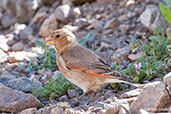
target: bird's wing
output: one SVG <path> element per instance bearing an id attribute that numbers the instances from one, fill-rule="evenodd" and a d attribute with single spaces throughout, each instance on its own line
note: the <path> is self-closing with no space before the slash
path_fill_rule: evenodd
<path id="1" fill-rule="evenodd" d="M 92 52 L 88 50 L 81 46 L 75 47 L 74 47 L 65 52 L 61 55 L 64 61 L 67 68 L 71 70 L 75 70 L 80 72 L 84 72 L 93 76 L 106 77 L 114 77 L 119 79 L 122 78 L 126 78 L 122 74 L 116 71 L 109 65 L 103 60 Z M 131 77 L 130 78 L 131 80 Z"/>

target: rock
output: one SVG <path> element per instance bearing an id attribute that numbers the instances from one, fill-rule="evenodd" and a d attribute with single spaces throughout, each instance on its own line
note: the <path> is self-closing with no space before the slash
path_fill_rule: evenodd
<path id="1" fill-rule="evenodd" d="M 60 97 L 59 100 L 60 101 L 67 101 L 68 99 L 66 95 L 64 95 Z"/>
<path id="2" fill-rule="evenodd" d="M 66 5 L 73 6 L 72 0 L 62 0 L 62 4 L 64 5 L 68 4 Z"/>
<path id="3" fill-rule="evenodd" d="M 106 112 L 105 114 L 118 114 L 121 108 L 123 108 L 127 110 L 128 112 L 129 108 L 129 104 L 126 102 L 122 102 L 124 103 L 118 103 L 114 105 L 113 104 L 109 104 L 109 107 L 107 107 Z"/>
<path id="4" fill-rule="evenodd" d="M 40 28 L 39 35 L 43 37 L 47 37 L 52 31 L 58 28 L 58 23 L 56 19 L 56 16 L 53 14 L 51 14 L 43 23 Z"/>
<path id="5" fill-rule="evenodd" d="M 29 36 L 31 36 L 33 33 L 33 29 L 31 27 L 27 26 L 22 30 L 20 32 L 20 39 L 23 40 L 28 40 Z"/>
<path id="6" fill-rule="evenodd" d="M 150 112 L 156 112 L 157 110 L 158 109 L 167 108 L 169 107 L 171 103 L 168 93 L 165 88 L 165 84 L 161 82 L 157 81 L 156 82 L 150 83 L 144 87 L 140 95 L 138 96 L 137 100 L 132 103 L 130 107 L 131 114 L 138 114 L 140 113 L 140 109 L 144 109 Z M 157 111 L 162 111 L 160 110 L 159 110 Z"/>
<path id="7" fill-rule="evenodd" d="M 72 0 L 73 4 L 76 5 L 80 5 L 86 2 L 91 2 L 96 0 Z"/>
<path id="8" fill-rule="evenodd" d="M 76 18 L 77 17 L 81 16 L 81 12 L 79 8 L 80 7 L 75 7 L 73 10 L 73 14 Z"/>
<path id="9" fill-rule="evenodd" d="M 112 60 L 117 61 L 119 59 L 120 61 L 120 59 L 123 60 L 125 59 L 123 58 L 126 58 L 130 52 L 132 50 L 128 47 L 126 46 L 120 49 L 117 49 L 115 53 L 113 54 L 112 59 Z"/>
<path id="10" fill-rule="evenodd" d="M 79 95 L 77 91 L 74 89 L 68 89 L 67 92 L 69 97 L 72 98 L 77 97 Z"/>
<path id="11" fill-rule="evenodd" d="M 0 110 L 3 111 L 8 112 L 12 112 L 14 113 L 19 112 L 27 108 L 35 107 L 39 107 L 40 105 L 40 101 L 30 94 L 27 94 L 20 91 L 13 90 L 9 88 L 5 87 L 1 87 L 3 88 L 0 88 Z"/>
<path id="12" fill-rule="evenodd" d="M 41 83 L 37 81 L 32 81 L 25 77 L 19 77 L 21 78 L 13 79 L 9 80 L 8 82 L 8 86 L 14 89 L 19 90 L 25 92 L 31 92 L 36 89 L 41 87 Z"/>
<path id="13" fill-rule="evenodd" d="M 82 28 L 88 26 L 89 24 L 88 20 L 85 18 L 78 18 L 80 19 L 76 19 L 74 23 L 74 25 L 80 27 L 78 28 Z"/>
<path id="14" fill-rule="evenodd" d="M 16 59 L 16 60 L 21 61 L 25 60 L 24 59 L 28 61 L 33 57 L 37 57 L 38 56 L 37 53 L 28 52 L 24 51 L 20 51 L 18 52 L 9 52 L 9 56 L 11 57 L 15 57 Z"/>
<path id="15" fill-rule="evenodd" d="M 16 11 L 17 22 L 22 23 L 24 23 L 29 22 L 32 17 L 37 9 L 38 9 L 41 3 L 41 1 L 39 0 L 18 0 L 16 1 L 15 10 L 16 10 L 15 13 Z"/>
<path id="16" fill-rule="evenodd" d="M 38 112 L 36 108 L 29 108 L 27 109 L 26 109 L 20 112 L 19 114 L 37 114 Z"/>
<path id="17" fill-rule="evenodd" d="M 77 26 L 65 25 L 63 28 L 70 30 L 70 31 L 75 33 L 76 32 L 79 30 L 79 27 Z"/>
<path id="18" fill-rule="evenodd" d="M 128 55 L 128 59 L 132 60 L 130 61 L 135 61 L 139 60 L 142 55 L 141 53 L 136 53 L 138 54 L 130 54 Z"/>
<path id="19" fill-rule="evenodd" d="M 66 23 L 70 15 L 70 6 L 68 5 L 64 5 L 60 6 L 55 9 L 55 13 L 54 13 L 57 19 L 58 20 L 62 22 Z"/>
<path id="20" fill-rule="evenodd" d="M 51 109 L 51 114 L 63 114 L 63 109 L 57 106 L 56 107 Z"/>
<path id="21" fill-rule="evenodd" d="M 2 16 L 1 23 L 4 28 L 7 28 L 10 27 L 13 23 L 14 25 L 15 19 L 10 17 L 6 15 L 4 16 Z"/>
<path id="22" fill-rule="evenodd" d="M 14 63 L 18 62 L 15 57 L 8 57 L 9 64 L 10 63 Z"/>
<path id="23" fill-rule="evenodd" d="M 95 31 L 99 32 L 99 33 L 103 32 L 103 23 L 101 22 L 97 22 L 94 27 Z"/>
<path id="24" fill-rule="evenodd" d="M 0 88 L 7 87 L 2 83 L 0 83 Z"/>
<path id="25" fill-rule="evenodd" d="M 2 49 L 2 50 L 7 52 L 9 49 L 9 47 L 7 43 L 8 41 L 5 37 L 4 35 L 0 35 L 0 49 Z"/>
<path id="26" fill-rule="evenodd" d="M 120 26 L 119 24 L 119 29 L 120 29 L 122 33 L 126 33 L 126 31 L 130 30 L 131 26 L 126 24 L 121 24 Z"/>
<path id="27" fill-rule="evenodd" d="M 5 71 L 0 75 L 0 79 L 5 78 L 15 79 L 16 77 L 17 76 L 13 75 L 10 73 L 6 71 Z"/>
<path id="28" fill-rule="evenodd" d="M 164 28 L 166 24 L 165 21 L 165 20 L 161 14 L 158 8 L 156 7 L 151 7 L 153 8 L 148 8 L 142 13 L 140 17 L 141 23 L 143 23 L 146 27 L 152 31 L 153 31 L 158 27 L 163 27 Z"/>
<path id="29" fill-rule="evenodd" d="M 22 42 L 18 42 L 14 44 L 13 44 L 11 48 L 13 51 L 22 51 L 24 47 L 24 44 Z"/>
<path id="30" fill-rule="evenodd" d="M 138 96 L 141 92 L 141 89 L 135 89 L 124 93 L 119 97 L 123 98 L 126 98 Z"/>
<path id="31" fill-rule="evenodd" d="M 3 51 L 0 49 L 0 64 L 6 62 L 4 61 L 8 61 L 7 60 L 8 55 Z"/>
<path id="32" fill-rule="evenodd" d="M 42 0 L 43 4 L 51 6 L 49 5 L 53 5 L 53 3 L 57 0 Z"/>
<path id="33" fill-rule="evenodd" d="M 171 72 L 167 74 L 166 74 L 163 79 L 164 82 L 168 88 L 171 94 Z"/>
<path id="34" fill-rule="evenodd" d="M 110 19 L 112 20 L 107 21 L 104 27 L 105 30 L 108 29 L 114 28 L 118 26 L 120 22 L 119 21 L 118 19 L 114 18 Z"/>
<path id="35" fill-rule="evenodd" d="M 79 31 L 81 32 L 76 32 L 75 34 L 78 39 L 85 37 L 87 34 L 87 32 L 85 31 Z"/>

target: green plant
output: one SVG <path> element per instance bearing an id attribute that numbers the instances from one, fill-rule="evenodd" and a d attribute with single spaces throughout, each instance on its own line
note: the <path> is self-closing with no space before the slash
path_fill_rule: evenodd
<path id="1" fill-rule="evenodd" d="M 54 99 L 64 94 L 65 94 L 68 89 L 73 89 L 76 87 L 67 80 L 60 74 L 58 74 L 58 76 L 56 80 L 50 79 L 48 83 L 46 83 L 44 87 L 40 88 L 37 88 L 39 89 L 33 91 L 32 94 L 37 97 L 45 98 L 49 100 Z"/>
<path id="2" fill-rule="evenodd" d="M 171 10 L 162 3 L 160 3 L 159 7 L 160 5 L 160 10 L 164 16 L 167 21 L 171 24 Z M 168 5 L 171 5 L 171 4 L 170 0 L 165 0 Z"/>
<path id="3" fill-rule="evenodd" d="M 127 69 L 122 69 L 115 63 L 112 65 L 114 69 L 124 73 L 124 74 L 132 76 L 135 80 L 133 81 L 137 82 L 139 82 L 141 83 L 146 80 L 150 80 L 156 77 L 161 77 L 165 74 L 165 70 L 168 69 L 167 62 L 171 54 L 171 50 L 170 52 L 168 48 L 169 43 L 166 37 L 165 37 L 163 29 L 157 28 L 154 33 L 154 35 L 150 37 L 150 42 L 152 43 L 146 42 L 144 42 L 140 40 L 132 40 L 132 42 L 130 45 L 132 49 L 132 52 L 136 52 L 137 50 L 141 50 L 142 55 L 138 61 L 128 64 Z"/>

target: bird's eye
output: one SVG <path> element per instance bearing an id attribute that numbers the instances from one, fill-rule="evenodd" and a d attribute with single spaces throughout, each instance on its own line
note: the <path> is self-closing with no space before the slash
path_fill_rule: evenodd
<path id="1" fill-rule="evenodd" d="M 57 33 L 56 38 L 60 38 L 60 35 L 58 34 Z"/>

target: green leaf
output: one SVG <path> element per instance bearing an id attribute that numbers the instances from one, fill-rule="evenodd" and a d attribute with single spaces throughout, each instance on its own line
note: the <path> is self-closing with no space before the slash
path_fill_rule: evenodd
<path id="1" fill-rule="evenodd" d="M 160 3 L 160 9 L 166 20 L 171 24 L 171 10 L 162 3 Z"/>

